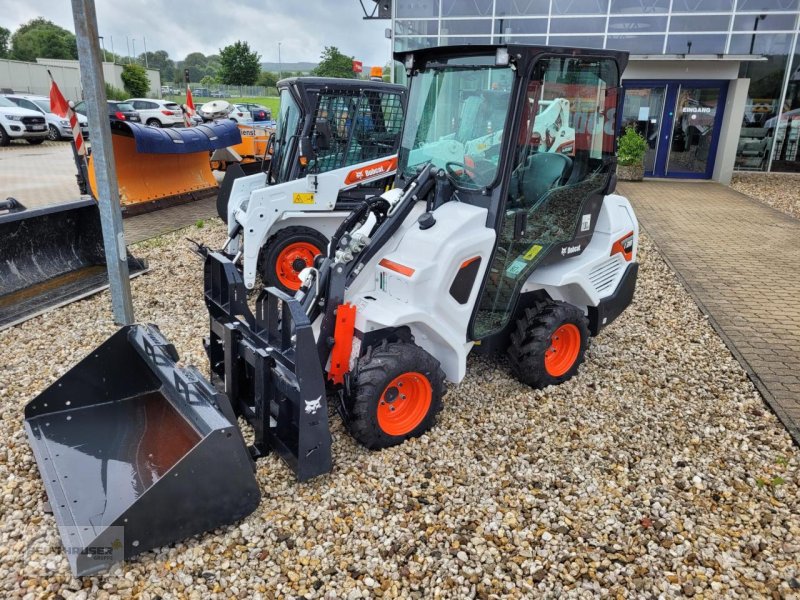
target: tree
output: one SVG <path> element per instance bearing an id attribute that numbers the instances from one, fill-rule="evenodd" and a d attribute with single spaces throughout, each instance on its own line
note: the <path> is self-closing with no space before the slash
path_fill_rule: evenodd
<path id="1" fill-rule="evenodd" d="M 208 61 L 207 57 L 203 54 L 199 52 L 193 52 L 188 55 L 178 69 L 180 77 L 178 78 L 182 80 L 184 69 L 189 69 L 190 82 L 197 82 L 201 80 L 203 76 L 207 75 L 206 69 Z"/>
<path id="2" fill-rule="evenodd" d="M 175 62 L 171 59 L 166 51 L 162 50 L 158 50 L 154 52 L 146 52 L 139 55 L 138 62 L 143 65 L 147 65 L 148 68 L 159 70 L 162 81 L 172 81 L 175 76 Z"/>
<path id="3" fill-rule="evenodd" d="M 72 59 L 77 59 L 77 47 L 75 35 L 69 31 L 39 16 L 18 28 L 11 38 L 11 50 L 10 57 L 16 60 L 33 61 L 37 58 Z"/>
<path id="4" fill-rule="evenodd" d="M 317 76 L 326 77 L 354 78 L 353 67 L 353 57 L 342 54 L 336 46 L 327 47 L 327 45 L 322 52 L 320 62 L 312 73 Z"/>
<path id="5" fill-rule="evenodd" d="M 8 58 L 9 54 L 9 44 L 11 33 L 9 30 L 3 27 L 0 27 L 0 58 Z"/>
<path id="6" fill-rule="evenodd" d="M 137 64 L 123 65 L 121 76 L 125 90 L 133 97 L 140 97 L 147 96 L 150 88 L 150 83 L 145 68 Z"/>
<path id="7" fill-rule="evenodd" d="M 267 87 L 276 87 L 278 79 L 277 74 L 267 71 L 262 71 L 259 76 L 257 81 L 257 85 Z"/>
<path id="8" fill-rule="evenodd" d="M 215 77 L 208 75 L 206 75 L 201 78 L 200 83 L 205 86 L 208 86 L 213 85 L 219 83 Z"/>
<path id="9" fill-rule="evenodd" d="M 219 77 L 224 84 L 235 85 L 254 85 L 260 74 L 260 56 L 257 52 L 251 51 L 248 42 L 238 41 L 220 50 L 220 68 Z"/>

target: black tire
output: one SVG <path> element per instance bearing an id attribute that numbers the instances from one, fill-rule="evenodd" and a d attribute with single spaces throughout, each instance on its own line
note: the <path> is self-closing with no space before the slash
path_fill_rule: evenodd
<path id="1" fill-rule="evenodd" d="M 42 144 L 45 140 L 47 138 L 39 138 L 35 139 L 27 139 L 27 142 L 32 145 L 38 145 Z"/>
<path id="2" fill-rule="evenodd" d="M 4 147 L 9 145 L 10 143 L 10 138 L 2 126 L 0 126 L 0 147 Z"/>
<path id="3" fill-rule="evenodd" d="M 147 127 L 148 126 L 159 128 L 162 128 L 162 124 L 159 120 L 155 118 L 150 118 L 146 123 Z"/>
<path id="4" fill-rule="evenodd" d="M 60 141 L 62 138 L 61 134 L 57 127 L 51 124 L 50 124 L 48 128 L 48 132 L 47 139 L 51 141 Z"/>
<path id="5" fill-rule="evenodd" d="M 518 380 L 536 389 L 562 383 L 575 375 L 584 359 L 590 335 L 588 325 L 588 320 L 578 307 L 559 301 L 547 301 L 525 310 L 523 315 L 517 320 L 515 331 L 511 335 L 511 343 L 507 351 L 513 373 Z M 569 336 L 579 335 L 579 343 L 572 337 L 573 343 L 568 346 L 563 356 L 565 362 L 553 364 L 546 359 L 547 353 L 552 351 L 555 358 L 554 348 L 563 344 L 554 335 L 559 327 L 573 325 L 577 332 L 567 326 L 566 331 Z M 577 354 L 571 359 L 577 343 Z"/>
<path id="6" fill-rule="evenodd" d="M 312 266 L 313 262 L 304 261 L 304 265 L 301 269 L 299 263 L 289 270 L 285 264 L 283 269 L 279 269 L 278 263 L 282 253 L 292 245 L 301 244 L 310 244 L 317 248 L 320 254 L 326 252 L 328 241 L 326 237 L 316 230 L 306 227 L 297 226 L 284 228 L 269 238 L 262 253 L 260 268 L 262 279 L 267 285 L 276 287 L 290 294 L 294 294 L 297 288 L 292 288 L 285 284 L 286 279 L 291 276 L 291 269 L 297 274 L 306 266 Z"/>
<path id="7" fill-rule="evenodd" d="M 359 359 L 351 382 L 350 393 L 346 401 L 347 427 L 353 437 L 367 449 L 381 449 L 397 445 L 410 438 L 420 436 L 435 425 L 437 414 L 441 411 L 445 376 L 438 361 L 423 349 L 412 343 L 399 342 L 386 344 L 373 349 Z M 384 414 L 394 406 L 404 411 L 413 403 L 412 411 L 416 417 L 409 423 L 419 422 L 414 426 L 409 425 L 406 431 L 401 427 L 393 432 L 386 422 L 379 415 L 379 407 Z M 430 402 L 426 403 L 421 396 L 409 398 L 402 394 L 402 388 L 390 385 L 401 377 L 416 387 L 429 386 Z M 380 423 L 387 425 L 388 433 Z"/>

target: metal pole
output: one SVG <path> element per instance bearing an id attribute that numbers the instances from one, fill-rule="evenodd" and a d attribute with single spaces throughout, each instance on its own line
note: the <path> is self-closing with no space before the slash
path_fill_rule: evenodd
<path id="1" fill-rule="evenodd" d="M 132 38 L 132 45 L 133 57 L 134 63 L 135 61 L 138 65 L 138 59 L 136 55 L 135 46 L 135 38 Z"/>
<path id="2" fill-rule="evenodd" d="M 127 50 L 128 64 L 132 63 L 131 62 L 130 53 L 130 43 L 128 35 L 126 35 L 126 42 Z"/>
<path id="3" fill-rule="evenodd" d="M 132 324 L 134 320 L 126 247 L 123 229 L 115 164 L 112 147 L 110 125 L 107 113 L 107 102 L 98 41 L 98 29 L 94 0 L 71 0 L 77 43 L 81 82 L 87 110 L 102 230 L 111 295 L 114 320 L 119 325 Z"/>
<path id="4" fill-rule="evenodd" d="M 103 53 L 102 56 L 102 62 L 106 62 L 106 52 L 104 44 L 104 38 L 103 36 L 99 36 L 99 38 L 101 45 Z"/>
<path id="5" fill-rule="evenodd" d="M 145 61 L 145 68 L 149 68 L 147 53 L 146 42 L 146 38 L 144 35 L 143 38 L 144 51 Z"/>
<path id="6" fill-rule="evenodd" d="M 115 65 L 116 63 L 116 56 L 114 51 L 113 36 L 110 36 L 111 49 L 112 57 L 112 61 Z"/>
<path id="7" fill-rule="evenodd" d="M 281 51 L 281 43 L 279 40 L 278 45 L 278 52 L 279 72 L 279 80 L 282 79 L 282 72 Z"/>

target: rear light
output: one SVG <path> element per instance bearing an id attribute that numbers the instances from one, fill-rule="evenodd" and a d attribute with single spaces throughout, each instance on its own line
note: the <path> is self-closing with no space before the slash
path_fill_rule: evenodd
<path id="1" fill-rule="evenodd" d="M 126 118 L 125 115 L 121 112 L 117 111 L 115 114 L 116 118 L 123 121 L 127 119 Z"/>
<path id="2" fill-rule="evenodd" d="M 174 116 L 175 113 L 173 111 L 167 110 L 163 110 L 161 111 L 164 115 L 169 116 Z"/>
<path id="3" fill-rule="evenodd" d="M 243 117 L 243 113 L 239 112 L 240 113 L 237 113 L 239 117 Z"/>
<path id="4" fill-rule="evenodd" d="M 612 244 L 611 256 L 620 253 L 626 261 L 631 261 L 633 257 L 634 237 L 634 232 L 630 232 Z"/>

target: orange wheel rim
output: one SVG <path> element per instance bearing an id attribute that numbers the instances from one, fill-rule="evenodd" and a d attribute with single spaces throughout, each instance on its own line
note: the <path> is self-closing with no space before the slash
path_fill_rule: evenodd
<path id="1" fill-rule="evenodd" d="M 424 419 L 430 408 L 432 400 L 432 387 L 427 377 L 418 372 L 408 372 L 398 376 L 388 384 L 380 398 L 377 409 L 377 418 L 379 427 L 388 435 L 397 436 L 405 435 L 413 431 Z"/>
<path id="2" fill-rule="evenodd" d="M 322 252 L 315 244 L 307 242 L 296 242 L 288 245 L 280 252 L 277 258 L 275 266 L 275 271 L 279 282 L 287 288 L 293 290 L 298 290 L 301 285 L 299 274 L 304 268 L 313 265 L 314 258 Z"/>
<path id="3" fill-rule="evenodd" d="M 558 377 L 567 373 L 574 364 L 579 354 L 581 346 L 581 336 L 580 331 L 576 325 L 569 323 L 562 325 L 555 330 L 551 336 L 550 341 L 550 345 L 546 351 L 545 356 L 545 368 L 548 374 L 553 377 Z"/>

